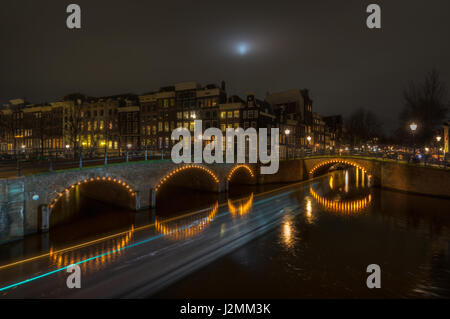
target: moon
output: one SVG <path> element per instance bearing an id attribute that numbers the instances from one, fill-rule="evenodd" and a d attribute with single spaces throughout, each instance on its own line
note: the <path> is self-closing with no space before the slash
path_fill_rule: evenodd
<path id="1" fill-rule="evenodd" d="M 245 43 L 239 43 L 237 46 L 237 52 L 241 55 L 246 55 L 248 53 L 249 49 L 248 45 Z"/>

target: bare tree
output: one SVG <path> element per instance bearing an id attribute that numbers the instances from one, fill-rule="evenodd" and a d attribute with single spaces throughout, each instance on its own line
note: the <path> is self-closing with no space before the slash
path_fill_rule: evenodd
<path id="1" fill-rule="evenodd" d="M 400 115 L 400 129 L 397 131 L 401 133 L 404 141 L 410 133 L 409 126 L 412 122 L 416 122 L 418 126 L 416 134 L 416 140 L 420 145 L 429 142 L 433 137 L 437 129 L 445 118 L 449 105 L 447 98 L 447 89 L 445 84 L 440 78 L 438 71 L 434 69 L 426 75 L 424 82 L 418 84 L 411 82 L 409 86 L 404 92 L 404 107 Z"/>
<path id="2" fill-rule="evenodd" d="M 382 135 L 382 127 L 381 123 L 376 115 L 372 111 L 360 108 L 355 111 L 346 119 L 345 124 L 345 139 L 350 145 L 355 146 L 363 144 L 368 142 L 372 142 L 376 138 L 380 138 Z"/>
<path id="3" fill-rule="evenodd" d="M 73 147 L 74 153 L 74 157 L 78 156 L 80 149 L 80 141 L 82 130 L 82 120 L 83 122 L 82 113 L 82 105 L 86 98 L 85 96 L 79 93 L 69 94 L 62 99 L 69 102 L 66 109 L 65 130 L 69 138 L 70 143 Z"/>

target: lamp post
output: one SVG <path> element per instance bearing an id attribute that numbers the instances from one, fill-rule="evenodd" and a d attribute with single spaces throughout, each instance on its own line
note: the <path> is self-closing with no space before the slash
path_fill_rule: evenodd
<path id="1" fill-rule="evenodd" d="M 66 151 L 66 158 L 69 158 L 70 149 L 70 145 L 68 144 L 65 145 Z"/>
<path id="2" fill-rule="evenodd" d="M 50 145 L 49 156 L 49 171 L 52 172 L 53 172 L 53 157 L 52 159 L 53 152 L 52 152 L 53 150 L 51 146 Z"/>
<path id="3" fill-rule="evenodd" d="M 416 151 L 415 146 L 415 132 L 417 129 L 417 124 L 414 122 L 413 121 L 410 125 L 411 133 L 412 131 L 413 143 L 413 160 L 415 159 L 415 155 Z"/>
<path id="4" fill-rule="evenodd" d="M 436 140 L 438 145 L 437 144 L 438 152 L 438 163 L 440 166 L 440 146 L 441 136 L 437 135 L 439 136 L 436 136 Z"/>
<path id="5" fill-rule="evenodd" d="M 104 146 L 104 164 L 106 167 L 108 163 L 107 148 L 106 142 L 102 141 L 101 144 L 101 146 Z"/>
<path id="6" fill-rule="evenodd" d="M 290 130 L 288 129 L 285 130 L 286 140 L 286 158 L 289 159 L 289 141 L 288 139 L 290 134 Z"/>
<path id="7" fill-rule="evenodd" d="M 130 148 L 131 150 L 132 144 L 128 143 L 130 144 L 127 144 L 126 160 L 127 164 L 129 160 L 129 153 L 128 155 Z"/>
<path id="8" fill-rule="evenodd" d="M 17 157 L 17 176 L 21 177 L 21 168 L 20 155 L 20 151 Z M 24 153 L 25 152 L 25 148 L 26 146 L 25 145 L 21 145 L 22 152 Z"/>
<path id="9" fill-rule="evenodd" d="M 307 142 L 308 146 L 307 144 L 309 150 L 310 146 L 310 143 L 312 139 L 312 137 L 311 136 L 307 136 L 307 138 L 308 144 Z"/>

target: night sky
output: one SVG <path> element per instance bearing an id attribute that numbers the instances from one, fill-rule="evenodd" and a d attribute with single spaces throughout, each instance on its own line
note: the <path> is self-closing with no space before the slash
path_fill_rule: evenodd
<path id="1" fill-rule="evenodd" d="M 14 98 L 23 97 L 34 103 L 57 100 L 67 93 L 80 92 L 94 96 L 148 92 L 177 82 L 195 80 L 203 84 L 226 80 L 228 93 L 243 95 L 247 92 L 254 92 L 262 99 L 266 92 L 297 88 L 309 88 L 314 102 L 314 110 L 325 115 L 340 113 L 345 115 L 359 107 L 371 108 L 382 119 L 387 129 L 393 128 L 402 105 L 402 92 L 411 80 L 422 80 L 426 73 L 434 67 L 439 70 L 444 81 L 450 84 L 450 0 L 377 0 L 243 1 L 218 0 L 124 1 L 74 0 L 68 1 L 2 0 L 0 6 L 1 33 L 0 104 Z M 71 3 L 80 4 L 82 11 L 82 30 L 70 30 L 66 28 L 66 6 Z M 382 30 L 371 30 L 366 27 L 366 6 L 371 3 L 378 3 L 382 9 Z"/>

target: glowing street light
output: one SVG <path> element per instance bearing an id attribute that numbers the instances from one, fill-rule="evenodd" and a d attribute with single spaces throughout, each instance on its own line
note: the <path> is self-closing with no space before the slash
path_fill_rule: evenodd
<path id="1" fill-rule="evenodd" d="M 440 164 L 440 151 L 443 149 L 439 147 L 441 145 L 438 145 L 438 160 Z M 439 144 L 441 140 L 441 136 L 437 135 L 439 136 L 436 136 L 436 140 L 438 144 Z"/>
<path id="2" fill-rule="evenodd" d="M 414 134 L 417 129 L 418 125 L 414 122 L 413 121 L 410 125 L 411 133 L 412 131 L 413 141 L 413 160 L 415 157 L 415 152 L 416 154 L 415 145 L 415 134 Z"/>
<path id="3" fill-rule="evenodd" d="M 127 144 L 126 159 L 127 164 L 129 160 L 129 153 L 128 155 L 130 148 L 131 150 L 132 144 L 130 143 Z"/>
<path id="4" fill-rule="evenodd" d="M 284 132 L 286 136 L 286 150 L 287 152 L 286 157 L 289 158 L 289 150 L 288 137 L 290 133 L 290 130 L 288 129 L 287 128 Z"/>

